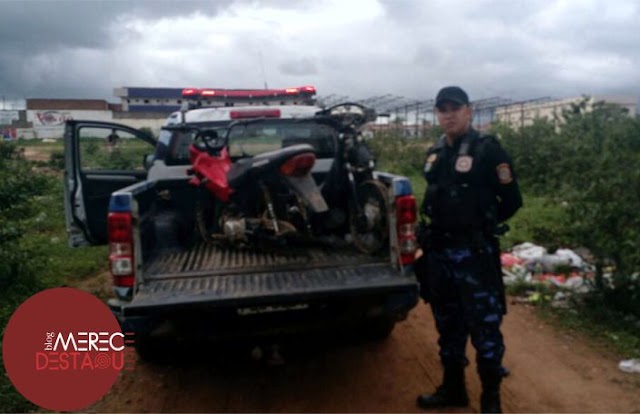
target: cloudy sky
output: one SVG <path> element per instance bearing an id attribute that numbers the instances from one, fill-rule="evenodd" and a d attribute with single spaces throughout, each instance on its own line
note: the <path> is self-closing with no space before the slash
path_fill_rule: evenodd
<path id="1" fill-rule="evenodd" d="M 444 84 L 461 84 L 475 100 L 495 96 L 518 99 L 546 96 L 565 97 L 583 94 L 605 94 L 640 95 L 640 2 L 635 0 L 480 0 L 470 1 L 438 0 L 290 0 L 134 1 L 0 1 L 0 94 L 7 98 L 99 98 L 116 102 L 112 89 L 119 86 L 261 88 L 267 82 L 269 87 L 278 88 L 311 84 L 317 86 L 319 95 L 335 94 L 361 98 L 390 93 L 420 99 L 431 98 Z"/>

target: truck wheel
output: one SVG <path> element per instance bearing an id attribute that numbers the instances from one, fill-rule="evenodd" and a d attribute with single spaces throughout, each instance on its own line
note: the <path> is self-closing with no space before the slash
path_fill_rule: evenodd
<path id="1" fill-rule="evenodd" d="M 387 317 L 382 318 L 377 318 L 366 321 L 362 327 L 363 331 L 363 337 L 368 340 L 373 341 L 380 341 L 384 340 L 389 337 L 393 330 L 395 326 L 396 322 L 395 320 Z"/>
<path id="2" fill-rule="evenodd" d="M 142 360 L 152 363 L 162 363 L 170 361 L 176 354 L 177 346 L 176 342 L 166 338 L 155 337 L 148 335 L 141 335 L 136 337 L 135 342 L 135 348 L 137 353 Z"/>
<path id="3" fill-rule="evenodd" d="M 368 254 L 374 254 L 378 252 L 387 245 L 389 230 L 388 216 L 389 212 L 388 205 L 389 205 L 386 187 L 381 182 L 374 180 L 370 180 L 362 183 L 357 187 L 357 199 L 360 207 L 350 205 L 350 225 L 351 235 L 355 246 L 361 251 Z M 359 209 L 362 213 L 361 215 L 357 214 Z"/>
<path id="4" fill-rule="evenodd" d="M 219 213 L 219 208 L 214 197 L 204 189 L 199 188 L 197 193 L 195 219 L 196 228 L 202 240 L 206 242 L 212 242 L 213 238 L 212 235 L 220 231 L 219 227 L 217 223 Z"/>

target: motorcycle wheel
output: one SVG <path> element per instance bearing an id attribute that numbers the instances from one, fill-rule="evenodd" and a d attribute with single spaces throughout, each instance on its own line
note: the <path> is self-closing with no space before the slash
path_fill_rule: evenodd
<path id="1" fill-rule="evenodd" d="M 356 197 L 359 204 L 359 209 L 354 206 L 350 206 L 350 229 L 354 245 L 361 251 L 368 254 L 373 254 L 378 252 L 387 245 L 389 230 L 389 223 L 388 219 L 389 209 L 387 190 L 383 183 L 375 180 L 370 180 L 364 182 L 357 186 L 356 191 Z M 357 211 L 362 211 L 361 216 Z"/>
<path id="2" fill-rule="evenodd" d="M 217 210 L 217 204 L 214 198 L 204 189 L 199 189 L 197 195 L 195 221 L 197 231 L 203 241 L 208 242 L 213 242 L 214 240 L 213 234 L 219 232 L 217 220 L 219 213 Z"/>

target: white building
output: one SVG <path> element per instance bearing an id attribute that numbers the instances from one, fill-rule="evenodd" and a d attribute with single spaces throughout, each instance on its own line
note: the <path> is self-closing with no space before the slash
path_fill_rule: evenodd
<path id="1" fill-rule="evenodd" d="M 535 119 L 547 119 L 552 121 L 561 116 L 564 109 L 569 109 L 571 105 L 580 103 L 586 97 L 572 97 L 574 98 L 556 99 L 539 99 L 514 103 L 502 106 L 496 108 L 495 115 L 496 120 L 516 128 L 531 125 Z M 637 115 L 637 98 L 625 96 L 593 96 L 588 98 L 587 109 L 588 111 L 594 103 L 603 101 L 607 103 L 616 104 L 626 108 L 630 117 Z"/>
<path id="2" fill-rule="evenodd" d="M 78 99 L 26 99 L 26 124 L 15 127 L 14 135 L 18 138 L 62 138 L 66 120 L 88 120 L 112 122 L 127 125 L 134 128 L 150 128 L 156 136 L 167 117 L 164 113 L 147 114 L 143 113 L 130 113 L 122 112 L 120 105 L 108 103 L 104 100 Z"/>

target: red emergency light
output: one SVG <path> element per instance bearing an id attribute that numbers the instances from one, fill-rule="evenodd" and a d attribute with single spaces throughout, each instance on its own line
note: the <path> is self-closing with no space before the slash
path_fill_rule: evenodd
<path id="1" fill-rule="evenodd" d="M 279 89 L 215 89 L 209 88 L 203 89 L 189 88 L 183 89 L 181 97 L 195 99 L 199 98 L 214 99 L 261 99 L 268 98 L 291 97 L 297 96 L 302 97 L 309 97 L 317 92 L 315 86 L 302 86 L 302 87 Z"/>
<path id="2" fill-rule="evenodd" d="M 236 110 L 230 111 L 230 119 L 240 119 L 263 118 L 280 118 L 281 114 L 280 109 L 269 109 L 265 110 Z"/>
<path id="3" fill-rule="evenodd" d="M 199 96 L 200 92 L 200 90 L 195 88 L 186 88 L 182 90 L 182 96 L 186 98 L 187 97 L 194 97 Z"/>

